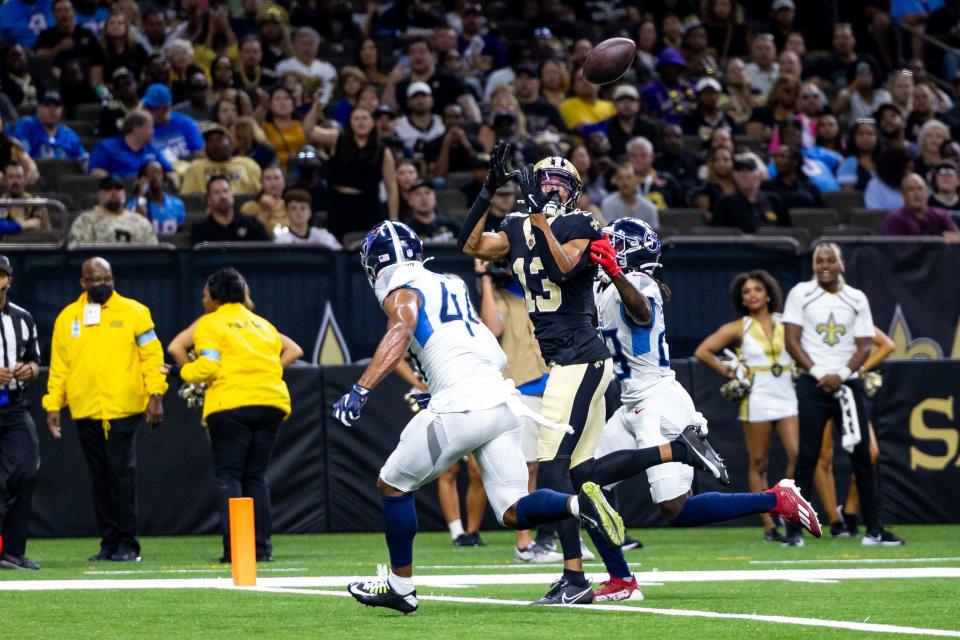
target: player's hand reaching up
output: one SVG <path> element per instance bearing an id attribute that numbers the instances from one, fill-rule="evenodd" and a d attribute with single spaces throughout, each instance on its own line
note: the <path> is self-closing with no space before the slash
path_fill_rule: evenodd
<path id="1" fill-rule="evenodd" d="M 614 248 L 606 237 L 592 241 L 590 245 L 590 256 L 591 260 L 600 266 L 611 279 L 620 274 L 622 270 L 621 266 L 618 264 L 616 252 Z"/>
<path id="2" fill-rule="evenodd" d="M 537 179 L 535 170 L 532 165 L 525 165 L 521 170 L 513 174 L 517 183 L 519 184 L 524 201 L 528 207 L 530 213 L 539 213 L 543 212 L 545 206 L 559 194 L 559 190 L 552 190 L 548 193 L 544 193 Z"/>
<path id="3" fill-rule="evenodd" d="M 335 404 L 333 410 L 334 417 L 346 426 L 350 427 L 359 417 L 363 407 L 369 398 L 370 390 L 358 384 L 354 384 L 350 392 L 342 396 Z"/>
<path id="4" fill-rule="evenodd" d="M 491 154 L 489 165 L 489 173 L 486 181 L 488 190 L 492 193 L 509 181 L 512 174 L 509 170 L 507 165 L 511 156 L 511 145 L 505 141 L 499 140 L 496 144 Z"/>

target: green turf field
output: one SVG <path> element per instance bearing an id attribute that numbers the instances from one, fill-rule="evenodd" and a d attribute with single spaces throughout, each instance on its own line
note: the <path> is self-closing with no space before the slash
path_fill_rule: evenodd
<path id="1" fill-rule="evenodd" d="M 90 563 L 85 560 L 98 549 L 95 539 L 31 540 L 27 554 L 44 568 L 40 572 L 0 571 L 0 638 L 164 638 L 366 638 L 373 640 L 400 638 L 646 638 L 847 638 L 929 636 L 960 637 L 960 526 L 899 526 L 895 530 L 909 542 L 900 548 L 862 547 L 857 539 L 809 540 L 806 548 L 788 549 L 760 540 L 760 529 L 718 528 L 687 530 L 633 530 L 646 546 L 626 555 L 644 586 L 646 600 L 598 607 L 532 608 L 522 603 L 542 596 L 558 567 L 521 565 L 512 561 L 510 531 L 484 532 L 487 548 L 453 549 L 447 534 L 429 533 L 417 537 L 414 560 L 420 564 L 418 593 L 423 598 L 418 612 L 406 617 L 389 610 L 366 608 L 342 595 L 347 576 L 374 576 L 376 563 L 387 559 L 382 536 L 374 534 L 275 536 L 275 562 L 260 565 L 259 592 L 230 588 L 229 569 L 215 562 L 220 553 L 218 537 L 144 538 L 142 563 Z M 52 583 L 37 591 L 13 590 L 15 581 L 81 581 L 86 585 Z M 855 578 L 851 571 L 885 571 L 888 577 Z M 885 627 L 843 627 L 843 623 L 910 627 L 910 633 Z M 138 581 L 156 579 L 176 588 L 157 589 Z M 588 564 L 587 572 L 604 573 L 600 564 Z M 757 616 L 787 616 L 793 620 L 771 621 Z"/>

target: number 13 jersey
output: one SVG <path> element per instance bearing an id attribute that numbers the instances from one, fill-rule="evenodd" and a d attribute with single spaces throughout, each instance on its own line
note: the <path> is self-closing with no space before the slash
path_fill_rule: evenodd
<path id="1" fill-rule="evenodd" d="M 595 310 L 593 283 L 596 273 L 596 265 L 589 260 L 589 248 L 565 282 L 554 282 L 549 279 L 541 257 L 550 248 L 537 245 L 528 214 L 514 213 L 504 217 L 501 229 L 507 236 L 510 246 L 510 260 L 513 270 L 524 290 L 526 305 L 543 358 L 550 365 L 569 365 L 603 360 L 611 356 L 593 324 Z M 570 213 L 546 218 L 554 235 L 561 245 L 575 239 L 597 240 L 603 237 L 599 225 L 590 213 L 577 210 Z"/>

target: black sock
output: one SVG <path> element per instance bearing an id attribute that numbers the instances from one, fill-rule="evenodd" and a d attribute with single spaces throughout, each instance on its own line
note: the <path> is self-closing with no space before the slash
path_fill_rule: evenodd
<path id="1" fill-rule="evenodd" d="M 611 453 L 595 460 L 589 475 L 589 480 L 594 482 L 601 486 L 605 486 L 637 475 L 652 467 L 662 463 L 659 447 L 649 447 L 638 450 L 622 450 Z"/>
<path id="2" fill-rule="evenodd" d="M 572 584 L 578 586 L 583 586 L 587 584 L 584 571 L 577 571 L 565 568 L 562 575 Z"/>
<path id="3" fill-rule="evenodd" d="M 688 464 L 695 467 L 688 458 L 688 451 L 686 445 L 678 439 L 670 442 L 670 446 L 672 454 L 672 461 Z"/>

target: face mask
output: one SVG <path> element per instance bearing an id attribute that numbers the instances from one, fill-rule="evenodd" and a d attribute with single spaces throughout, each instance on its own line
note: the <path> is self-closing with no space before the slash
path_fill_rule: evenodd
<path id="1" fill-rule="evenodd" d="M 91 286 L 87 290 L 87 294 L 90 301 L 99 304 L 104 304 L 113 293 L 113 289 L 112 285 L 106 284 L 99 284 Z"/>

